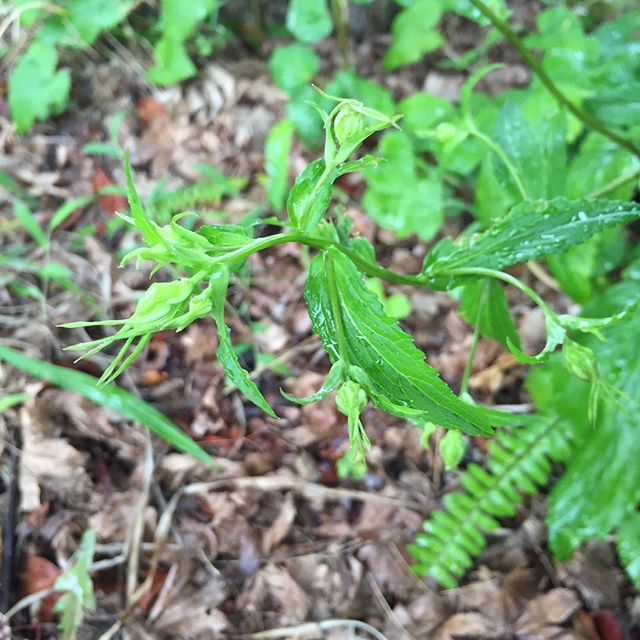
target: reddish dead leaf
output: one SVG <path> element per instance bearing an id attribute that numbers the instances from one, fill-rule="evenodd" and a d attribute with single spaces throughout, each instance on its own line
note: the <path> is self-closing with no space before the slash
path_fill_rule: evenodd
<path id="1" fill-rule="evenodd" d="M 136 112 L 138 117 L 143 123 L 148 124 L 152 121 L 166 114 L 165 110 L 162 104 L 161 104 L 151 96 L 144 96 L 137 101 L 136 108 Z"/>
<path id="2" fill-rule="evenodd" d="M 125 212 L 128 208 L 127 202 L 123 195 L 116 194 L 100 195 L 101 190 L 108 186 L 113 186 L 116 184 L 106 171 L 100 166 L 96 164 L 92 178 L 92 186 L 95 194 L 98 195 L 98 204 L 104 212 L 112 216 L 117 212 Z"/>
<path id="3" fill-rule="evenodd" d="M 164 585 L 168 575 L 168 570 L 161 568 L 154 573 L 151 586 L 149 589 L 141 599 L 140 604 L 141 609 L 146 613 L 148 613 L 157 596 Z"/>
<path id="4" fill-rule="evenodd" d="M 591 617 L 600 636 L 601 640 L 624 640 L 623 632 L 619 621 L 615 614 L 610 609 L 591 612 Z"/>
<path id="5" fill-rule="evenodd" d="M 590 612 L 589 612 L 581 608 L 576 615 L 581 627 L 581 632 L 590 640 L 601 640 L 593 619 Z"/>
<path id="6" fill-rule="evenodd" d="M 29 595 L 45 589 L 51 588 L 62 571 L 53 563 L 45 558 L 38 556 L 28 556 L 23 564 L 23 568 L 20 574 L 21 590 L 24 595 Z M 50 622 L 55 620 L 55 615 L 52 610 L 61 594 L 54 593 L 48 596 L 42 601 L 39 618 L 43 622 Z"/>

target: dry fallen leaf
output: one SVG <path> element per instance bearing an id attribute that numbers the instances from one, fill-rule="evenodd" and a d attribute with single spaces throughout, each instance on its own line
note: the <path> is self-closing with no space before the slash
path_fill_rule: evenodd
<path id="1" fill-rule="evenodd" d="M 263 556 L 268 557 L 272 552 L 284 539 L 288 534 L 294 521 L 296 514 L 296 509 L 292 493 L 287 493 L 283 501 L 279 513 L 271 525 L 264 533 L 262 539 L 262 552 Z"/>
<path id="2" fill-rule="evenodd" d="M 471 612 L 467 613 L 458 613 L 451 616 L 438 628 L 433 637 L 433 640 L 497 640 L 504 637 L 504 630 L 497 627 L 493 620 L 479 613 Z"/>

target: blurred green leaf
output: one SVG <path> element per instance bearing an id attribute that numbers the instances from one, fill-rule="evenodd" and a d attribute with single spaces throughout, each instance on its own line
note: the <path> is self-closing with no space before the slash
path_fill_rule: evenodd
<path id="1" fill-rule="evenodd" d="M 269 67 L 275 84 L 285 91 L 290 92 L 311 81 L 320 68 L 320 60 L 312 49 L 302 44 L 295 43 L 290 45 L 280 46 L 275 48 L 269 60 Z"/>
<path id="2" fill-rule="evenodd" d="M 62 640 L 74 640 L 77 636 L 77 632 L 82 622 L 85 610 L 95 610 L 96 603 L 92 581 L 89 571 L 94 555 L 96 536 L 95 530 L 89 529 L 83 534 L 80 546 L 72 564 L 58 576 L 54 584 L 54 589 L 62 594 L 55 604 L 53 611 L 61 615 L 59 626 L 63 630 Z"/>
<path id="3" fill-rule="evenodd" d="M 279 211 L 283 208 L 288 187 L 289 157 L 291 147 L 294 125 L 290 119 L 283 119 L 272 128 L 268 136 L 265 147 L 265 168 L 267 176 L 267 194 L 269 202 L 275 211 Z"/>
<path id="4" fill-rule="evenodd" d="M 47 246 L 48 242 L 45 233 L 44 233 L 34 215 L 24 202 L 20 200 L 14 200 L 14 215 L 18 218 L 29 235 L 41 246 Z"/>
<path id="5" fill-rule="evenodd" d="M 194 75 L 196 69 L 185 48 L 185 41 L 218 5 L 219 0 L 192 0 L 185 2 L 178 0 L 162 0 L 160 15 L 160 26 L 162 30 L 162 36 L 155 46 L 155 64 L 148 72 L 150 79 L 158 84 L 165 85 L 183 80 Z"/>
<path id="6" fill-rule="evenodd" d="M 329 35 L 333 28 L 333 23 L 328 9 L 326 0 L 290 0 L 288 7 L 286 19 L 286 26 L 293 36 L 302 42 L 307 43 L 314 43 Z"/>
<path id="7" fill-rule="evenodd" d="M 393 42 L 385 54 L 384 61 L 385 68 L 389 70 L 418 61 L 426 54 L 440 47 L 443 42 L 443 38 L 438 31 L 434 29 L 440 19 L 443 12 L 442 2 L 438 0 L 416 0 L 397 15 L 392 24 Z"/>
<path id="8" fill-rule="evenodd" d="M 445 470 L 449 470 L 456 469 L 462 460 L 465 452 L 465 441 L 463 435 L 458 431 L 452 430 L 448 430 L 441 439 L 440 444 L 440 452 L 444 465 Z"/>
<path id="9" fill-rule="evenodd" d="M 70 86 L 70 73 L 66 70 L 56 70 L 58 62 L 58 55 L 53 44 L 42 41 L 36 37 L 10 73 L 8 83 L 8 101 L 13 120 L 19 133 L 23 133 L 31 127 L 36 120 L 43 120 L 53 114 L 58 114 L 66 108 Z"/>

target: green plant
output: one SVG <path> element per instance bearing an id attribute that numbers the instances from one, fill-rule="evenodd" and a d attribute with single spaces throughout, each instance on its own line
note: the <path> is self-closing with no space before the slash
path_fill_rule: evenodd
<path id="1" fill-rule="evenodd" d="M 284 397 L 302 403 L 312 402 L 337 389 L 337 408 L 347 416 L 356 461 L 363 459 L 369 443 L 358 416 L 368 402 L 392 414 L 418 421 L 429 420 L 444 427 L 478 435 L 489 435 L 495 426 L 519 422 L 515 417 L 477 406 L 456 396 L 425 361 L 409 335 L 385 314 L 378 297 L 365 285 L 365 275 L 393 282 L 447 290 L 488 278 L 514 285 L 535 301 L 545 313 L 549 336 L 546 348 L 537 356 L 525 355 L 514 341 L 507 338 L 506 344 L 522 362 L 542 362 L 558 346 L 579 334 L 593 332 L 626 319 L 633 309 L 622 306 L 605 319 L 587 319 L 555 314 L 534 290 L 501 269 L 516 263 L 560 252 L 607 228 L 639 218 L 640 209 L 636 204 L 614 201 L 557 199 L 521 203 L 490 230 L 455 242 L 443 239 L 427 254 L 421 274 L 409 275 L 386 270 L 376 262 L 373 248 L 364 238 L 350 236 L 347 221 L 339 215 L 333 221 L 328 218 L 334 180 L 342 174 L 376 165 L 379 159 L 368 155 L 354 160 L 350 158 L 366 138 L 377 131 L 395 125 L 397 117 L 389 117 L 354 100 L 325 97 L 337 103 L 330 113 L 321 110 L 326 132 L 324 155 L 308 165 L 295 181 L 287 201 L 289 230 L 255 240 L 236 225 L 206 225 L 194 232 L 179 226 L 180 214 L 162 228 L 147 216 L 134 189 L 130 169 L 127 165 L 131 222 L 141 231 L 147 246 L 132 251 L 123 261 L 134 259 L 154 260 L 157 269 L 170 264 L 185 272 L 187 276 L 171 282 L 153 284 L 140 300 L 134 314 L 127 320 L 70 323 L 67 327 L 114 325 L 120 327 L 115 334 L 73 347 L 89 355 L 117 341 L 123 341 L 121 351 L 103 375 L 103 382 L 115 379 L 149 341 L 154 331 L 169 329 L 181 330 L 196 319 L 213 314 L 220 339 L 218 357 L 232 382 L 255 404 L 272 416 L 276 415 L 250 376 L 240 366 L 224 322 L 224 298 L 230 279 L 252 254 L 282 243 L 295 242 L 320 250 L 310 264 L 305 296 L 314 331 L 319 335 L 333 365 L 321 390 L 307 398 Z"/>
<path id="2" fill-rule="evenodd" d="M 59 575 L 54 585 L 54 589 L 62 594 L 53 610 L 61 615 L 60 624 L 63 640 L 74 640 L 77 636 L 78 629 L 83 619 L 85 610 L 95 610 L 95 598 L 92 581 L 89 573 L 89 569 L 93 559 L 96 535 L 95 530 L 89 529 L 84 533 L 73 563 Z"/>
<path id="3" fill-rule="evenodd" d="M 98 0 L 61 0 L 57 2 L 9 0 L 5 17 L 0 26 L 3 32 L 11 22 L 18 21 L 28 35 L 26 51 L 20 44 L 4 53 L 18 58 L 8 77 L 8 100 L 13 120 L 19 133 L 25 132 L 37 121 L 62 112 L 67 108 L 72 77 L 68 69 L 59 67 L 61 55 L 68 50 L 81 50 L 92 46 L 101 34 L 112 30 L 122 23 L 138 4 L 135 0 L 115 0 L 109 3 Z M 151 39 L 155 42 L 154 51 L 155 64 L 148 72 L 150 79 L 157 84 L 171 84 L 193 76 L 197 71 L 186 49 L 186 43 L 200 24 L 216 13 L 219 4 L 218 0 L 193 0 L 186 4 L 175 0 L 162 0 L 155 34 L 151 34 Z"/>

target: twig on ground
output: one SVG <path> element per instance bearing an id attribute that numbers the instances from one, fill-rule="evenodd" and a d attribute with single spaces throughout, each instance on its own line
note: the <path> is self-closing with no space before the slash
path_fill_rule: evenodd
<path id="1" fill-rule="evenodd" d="M 372 573 L 368 571 L 367 578 L 368 582 L 379 604 L 385 615 L 400 635 L 402 637 L 406 640 L 416 640 L 404 627 L 399 621 L 385 598 Z"/>
<path id="2" fill-rule="evenodd" d="M 247 640 L 268 640 L 278 638 L 296 637 L 307 634 L 314 633 L 319 633 L 323 635 L 327 631 L 343 628 L 347 629 L 364 631 L 372 636 L 377 640 L 387 640 L 386 636 L 370 625 L 359 620 L 345 619 L 330 619 L 326 621 L 306 623 L 289 627 L 282 627 L 242 636 L 241 637 Z"/>

